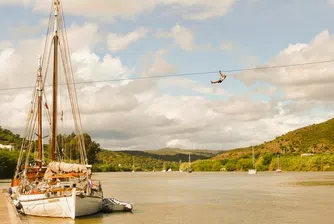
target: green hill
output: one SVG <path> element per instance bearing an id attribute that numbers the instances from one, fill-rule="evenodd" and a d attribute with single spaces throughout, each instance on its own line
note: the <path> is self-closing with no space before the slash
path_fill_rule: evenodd
<path id="1" fill-rule="evenodd" d="M 14 134 L 14 133 L 7 129 L 3 129 L 0 125 L 0 144 L 7 145 L 13 145 L 17 150 L 20 147 L 21 143 L 22 140 L 18 134 Z"/>
<path id="2" fill-rule="evenodd" d="M 123 151 L 113 151 L 116 152 L 120 152 L 129 154 L 135 156 L 142 156 L 167 161 L 172 161 L 176 162 L 183 161 L 188 161 L 189 157 L 189 153 L 191 156 L 191 161 L 193 161 L 211 158 L 217 155 L 221 151 L 209 150 L 202 150 L 196 149 L 192 150 L 188 149 L 170 148 L 164 148 L 156 150 L 138 151 L 125 150 Z"/>
<path id="3" fill-rule="evenodd" d="M 276 137 L 274 140 L 258 145 L 254 146 L 256 162 L 257 168 L 261 170 L 274 170 L 277 166 L 277 155 L 280 155 L 282 167 L 286 166 L 286 170 L 334 170 L 334 119 L 331 119 L 322 123 L 310 125 L 287 133 L 281 136 Z M 224 152 L 211 159 L 222 161 L 222 165 L 228 170 L 248 170 L 252 165 L 251 159 L 252 155 L 252 151 L 251 147 L 246 147 L 244 148 L 238 148 Z M 306 153 L 313 154 L 313 156 L 301 157 L 301 155 Z"/>
<path id="4" fill-rule="evenodd" d="M 334 118 L 319 124 L 315 124 L 291 131 L 281 136 L 276 137 L 274 140 L 258 145 L 254 146 L 256 153 L 262 153 L 269 152 L 279 154 L 287 155 L 291 154 L 295 155 L 299 155 L 303 153 L 334 153 Z M 218 159 L 222 159 L 228 157 L 234 157 L 236 158 L 245 156 L 247 154 L 251 154 L 251 145 L 250 147 L 240 148 L 235 149 L 224 152 L 213 158 Z"/>
<path id="5" fill-rule="evenodd" d="M 128 171 L 132 171 L 134 163 L 134 171 L 143 171 L 162 170 L 164 164 L 166 169 L 179 170 L 179 163 L 175 161 L 166 161 L 159 158 L 154 158 L 153 154 L 146 153 L 141 151 L 114 151 L 106 150 L 102 149 L 97 155 L 97 162 L 94 166 L 94 171 L 107 172 Z"/>
<path id="6" fill-rule="evenodd" d="M 191 154 L 191 161 L 201 160 L 210 158 L 218 154 L 218 151 L 195 150 L 191 150 L 171 148 L 164 148 L 159 150 L 139 151 L 134 151 L 128 150 L 118 151 L 102 150 L 98 153 L 97 158 L 98 162 L 95 166 L 95 171 L 131 171 L 133 163 L 134 161 L 135 170 L 140 171 L 146 171 L 159 170 L 163 169 L 164 163 L 166 169 L 170 168 L 173 170 L 178 170 L 180 165 L 179 162 L 181 161 L 186 162 L 189 158 L 189 154 Z"/>

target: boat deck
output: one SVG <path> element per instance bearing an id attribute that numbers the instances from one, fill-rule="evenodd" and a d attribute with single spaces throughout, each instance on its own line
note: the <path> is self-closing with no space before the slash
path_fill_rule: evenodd
<path id="1" fill-rule="evenodd" d="M 16 212 L 16 210 L 14 206 L 10 201 L 11 200 L 5 190 L 0 189 L 0 219 L 2 224 L 20 224 L 22 223 Z"/>

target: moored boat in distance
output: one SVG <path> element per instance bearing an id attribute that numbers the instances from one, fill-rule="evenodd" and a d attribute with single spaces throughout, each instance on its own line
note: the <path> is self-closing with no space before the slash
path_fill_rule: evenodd
<path id="1" fill-rule="evenodd" d="M 280 167 L 280 159 L 279 155 L 277 155 L 278 167 L 275 171 L 277 173 L 281 173 L 282 171 Z"/>
<path id="2" fill-rule="evenodd" d="M 188 173 L 192 173 L 191 163 L 190 154 L 189 152 L 189 158 L 187 170 Z"/>
<path id="3" fill-rule="evenodd" d="M 257 172 L 257 170 L 255 168 L 255 159 L 254 152 L 254 148 L 252 145 L 252 169 L 249 169 L 248 172 L 250 174 L 256 174 Z"/>

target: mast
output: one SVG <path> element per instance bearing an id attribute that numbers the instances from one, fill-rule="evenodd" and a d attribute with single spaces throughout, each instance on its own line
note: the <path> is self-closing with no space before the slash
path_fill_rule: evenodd
<path id="1" fill-rule="evenodd" d="M 280 166 L 279 155 L 277 155 L 278 163 L 278 169 L 280 169 Z"/>
<path id="2" fill-rule="evenodd" d="M 41 58 L 39 55 L 38 62 L 38 69 L 37 73 L 38 87 L 37 89 L 38 93 L 38 107 L 37 111 L 38 121 L 38 160 L 38 166 L 41 167 L 42 165 L 42 144 L 43 146 L 42 139 L 42 93 L 43 89 L 42 85 L 43 85 L 42 77 Z"/>
<path id="3" fill-rule="evenodd" d="M 52 127 L 51 148 L 51 153 L 52 161 L 56 160 L 55 152 L 56 154 L 57 130 L 57 107 L 58 77 L 58 43 L 59 39 L 58 34 L 58 21 L 59 7 L 60 1 L 58 0 L 54 0 L 55 13 L 54 14 L 54 35 L 53 39 L 54 51 L 53 75 L 53 99 L 52 120 Z"/>
<path id="4" fill-rule="evenodd" d="M 254 154 L 254 147 L 252 145 L 252 156 L 253 164 L 253 168 L 255 168 Z"/>

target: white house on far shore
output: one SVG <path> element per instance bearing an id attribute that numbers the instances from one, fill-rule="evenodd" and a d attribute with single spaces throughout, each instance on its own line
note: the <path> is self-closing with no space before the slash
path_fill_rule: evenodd
<path id="1" fill-rule="evenodd" d="M 6 145 L 0 144 L 0 150 L 1 148 L 4 149 L 9 149 L 9 151 L 10 151 L 14 150 L 14 146 L 12 145 Z"/>
<path id="2" fill-rule="evenodd" d="M 300 157 L 309 156 L 313 156 L 315 154 L 311 153 L 305 153 L 300 155 L 302 156 Z"/>

